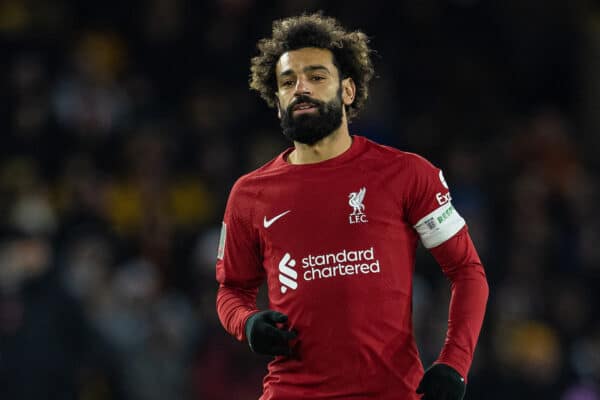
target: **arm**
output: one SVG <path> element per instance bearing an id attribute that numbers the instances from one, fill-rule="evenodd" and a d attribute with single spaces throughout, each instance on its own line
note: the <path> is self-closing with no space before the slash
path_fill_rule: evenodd
<path id="1" fill-rule="evenodd" d="M 256 299 L 260 280 L 244 282 L 240 281 L 229 281 L 225 277 L 224 268 L 217 265 L 217 278 L 220 284 L 217 294 L 217 311 L 221 322 L 225 329 L 239 341 L 248 342 L 251 350 L 259 354 L 274 355 L 291 355 L 292 351 L 288 342 L 296 337 L 296 333 L 280 326 L 287 322 L 287 316 L 276 311 L 270 310 L 259 311 L 256 305 Z"/>
<path id="2" fill-rule="evenodd" d="M 405 203 L 408 220 L 413 226 L 423 244 L 432 254 L 451 283 L 451 296 L 446 340 L 440 355 L 432 367 L 427 370 L 416 392 L 424 393 L 427 400 L 444 399 L 462 399 L 465 391 L 465 384 L 482 324 L 489 290 L 485 274 L 479 258 L 469 235 L 465 221 L 453 207 L 448 186 L 441 171 L 422 158 L 414 155 L 412 165 L 411 190 Z"/>
<path id="3" fill-rule="evenodd" d="M 221 322 L 226 331 L 240 341 L 246 341 L 245 326 L 249 317 L 259 312 L 256 304 L 256 300 L 258 289 L 244 289 L 220 284 L 217 294 L 217 298 L 216 302 L 218 315 Z"/>
<path id="4" fill-rule="evenodd" d="M 248 196 L 249 191 L 243 184 L 243 180 L 239 180 L 233 187 L 229 196 L 222 226 L 216 265 L 216 279 L 219 284 L 216 301 L 217 312 L 220 320 L 226 331 L 240 341 L 246 341 L 244 330 L 245 324 L 248 318 L 259 311 L 256 304 L 256 299 L 259 287 L 265 279 L 265 273 L 262 267 L 258 235 L 251 222 L 252 208 Z"/>
<path id="5" fill-rule="evenodd" d="M 246 341 L 254 352 L 272 355 L 291 355 L 289 340 L 295 338 L 295 332 L 289 331 L 280 325 L 287 323 L 287 316 L 272 310 L 258 311 L 256 300 L 259 286 L 264 282 L 266 274 L 262 266 L 262 256 L 260 252 L 260 239 L 256 229 L 252 226 L 252 201 L 248 201 L 248 190 L 244 190 L 239 180 L 230 193 L 221 232 L 216 268 L 216 277 L 219 284 L 216 302 L 217 313 L 225 330 L 240 341 Z"/>
<path id="6" fill-rule="evenodd" d="M 460 375 L 466 379 L 472 361 L 475 348 L 483 321 L 489 290 L 485 273 L 475 248 L 465 225 L 460 232 L 444 243 L 430 250 L 436 260 L 451 283 L 451 298 L 449 308 L 448 329 L 445 342 L 439 357 L 435 363 L 442 363 L 453 367 Z"/>

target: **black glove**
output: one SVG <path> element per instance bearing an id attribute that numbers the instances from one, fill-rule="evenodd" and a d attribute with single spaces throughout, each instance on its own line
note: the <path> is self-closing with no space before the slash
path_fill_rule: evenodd
<path id="1" fill-rule="evenodd" d="M 288 341 L 297 337 L 296 331 L 290 331 L 285 329 L 281 329 L 275 324 L 288 322 L 288 316 L 273 310 L 264 310 L 253 315 L 246 321 L 245 328 L 246 336 L 250 347 L 253 352 L 266 355 L 282 355 L 289 356 L 293 353 L 289 345 Z"/>
<path id="2" fill-rule="evenodd" d="M 422 400 L 462 400 L 465 394 L 466 386 L 464 379 L 458 372 L 448 365 L 442 364 L 435 364 L 426 371 L 416 391 L 417 394 L 423 394 Z"/>

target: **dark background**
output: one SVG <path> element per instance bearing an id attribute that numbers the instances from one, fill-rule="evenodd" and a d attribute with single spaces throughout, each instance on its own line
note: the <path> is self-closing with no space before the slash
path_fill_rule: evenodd
<path id="1" fill-rule="evenodd" d="M 422 155 L 444 169 L 457 208 L 466 219 L 487 271 L 491 292 L 487 314 L 470 377 L 467 399 L 600 399 L 600 326 L 597 306 L 600 274 L 599 151 L 600 145 L 600 5 L 590 0 L 408 0 L 393 2 L 219 0 L 211 2 L 175 0 L 122 1 L 0 0 L 0 399 L 144 399 L 257 399 L 268 358 L 257 356 L 225 333 L 216 317 L 214 265 L 220 224 L 228 191 L 237 177 L 264 163 L 289 146 L 280 133 L 276 114 L 248 89 L 249 59 L 256 54 L 255 41 L 270 34 L 272 19 L 320 9 L 370 36 L 377 74 L 365 112 L 350 126 L 351 132 Z M 415 277 L 414 326 L 425 366 L 437 357 L 445 334 L 449 286 L 430 254 L 420 250 Z"/>

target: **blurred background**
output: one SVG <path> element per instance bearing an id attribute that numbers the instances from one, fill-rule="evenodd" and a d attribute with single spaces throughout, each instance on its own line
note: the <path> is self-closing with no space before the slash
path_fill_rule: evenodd
<path id="1" fill-rule="evenodd" d="M 471 373 L 467 399 L 529 399 L 600 400 L 600 321 L 599 317 L 600 245 L 599 181 L 600 117 L 600 6 L 592 0 L 407 0 L 392 2 L 215 0 L 78 1 L 0 0 L 0 399 L 152 400 L 157 399 L 257 399 L 268 358 L 257 356 L 224 332 L 216 317 L 214 268 L 219 230 L 227 194 L 236 178 L 264 163 L 290 145 L 281 135 L 275 112 L 248 90 L 249 59 L 256 54 L 255 41 L 270 34 L 272 19 L 320 9 L 372 37 L 377 74 L 365 112 L 351 124 L 351 132 L 422 155 L 444 169 L 457 208 L 467 220 L 487 272 L 491 290 L 488 311 Z M 415 279 L 414 323 L 423 362 L 428 365 L 442 348 L 450 287 L 430 255 L 420 249 Z"/>

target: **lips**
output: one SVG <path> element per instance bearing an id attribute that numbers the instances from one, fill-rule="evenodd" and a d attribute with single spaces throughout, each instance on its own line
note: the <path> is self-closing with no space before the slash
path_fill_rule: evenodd
<path id="1" fill-rule="evenodd" d="M 314 103 L 306 102 L 302 102 L 293 106 L 292 110 L 294 111 L 305 110 L 313 108 L 316 108 L 316 106 Z"/>

